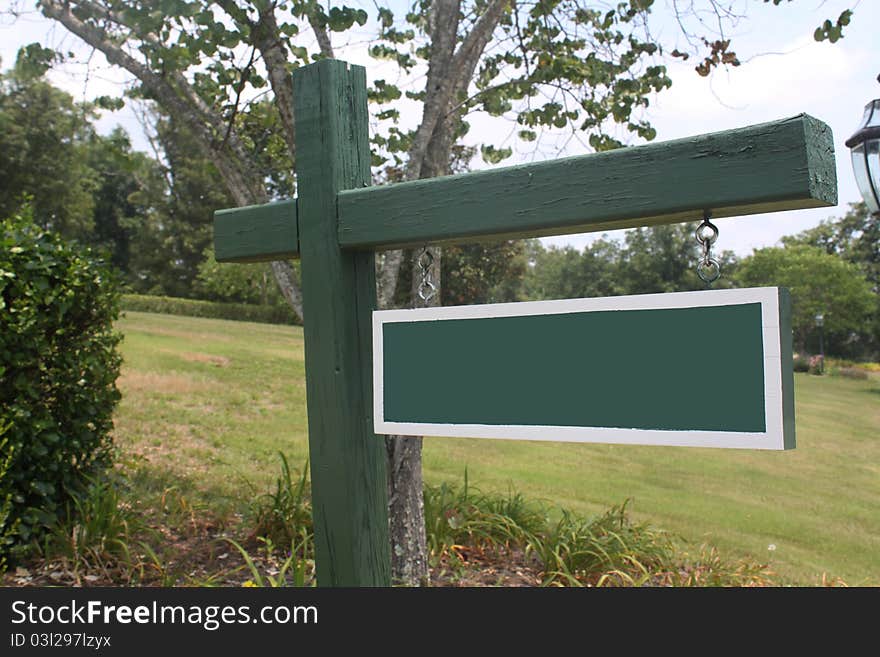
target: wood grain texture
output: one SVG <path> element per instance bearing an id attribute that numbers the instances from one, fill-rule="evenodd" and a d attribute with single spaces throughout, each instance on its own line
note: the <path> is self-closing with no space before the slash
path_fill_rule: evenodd
<path id="1" fill-rule="evenodd" d="M 344 191 L 339 194 L 339 244 L 344 248 L 381 249 L 441 242 L 459 242 L 601 231 L 701 219 L 704 210 L 711 210 L 714 218 L 836 205 L 837 189 L 831 130 L 824 123 L 804 114 L 791 118 L 724 132 L 600 153 L 432 179 Z"/>
<path id="2" fill-rule="evenodd" d="M 340 251 L 336 235 L 336 199 L 338 190 L 370 184 L 370 160 L 365 69 L 330 59 L 295 70 L 293 75 L 297 149 L 298 207 L 301 250 L 306 376 L 317 577 L 320 586 L 390 586 L 390 566 L 384 442 L 373 433 L 372 400 L 371 314 L 376 305 L 374 254 L 368 252 Z"/>
<path id="3" fill-rule="evenodd" d="M 273 203 L 216 211 L 214 217 L 214 248 L 216 262 L 243 263 L 290 259 L 299 256 L 296 198 Z"/>

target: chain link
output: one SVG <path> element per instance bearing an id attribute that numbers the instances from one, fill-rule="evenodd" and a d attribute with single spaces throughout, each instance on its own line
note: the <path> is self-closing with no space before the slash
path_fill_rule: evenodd
<path id="1" fill-rule="evenodd" d="M 422 250 L 418 257 L 417 262 L 420 269 L 421 281 L 417 289 L 419 298 L 421 299 L 426 308 L 432 299 L 436 294 L 436 286 L 431 279 L 431 268 L 435 259 L 426 246 Z"/>
<path id="2" fill-rule="evenodd" d="M 697 275 L 709 286 L 720 277 L 721 272 L 719 262 L 711 256 L 711 247 L 717 239 L 719 234 L 718 228 L 709 221 L 712 214 L 708 211 L 704 213 L 704 217 L 702 222 L 695 231 L 695 238 L 697 242 L 702 248 L 703 252 L 700 260 L 697 265 Z"/>

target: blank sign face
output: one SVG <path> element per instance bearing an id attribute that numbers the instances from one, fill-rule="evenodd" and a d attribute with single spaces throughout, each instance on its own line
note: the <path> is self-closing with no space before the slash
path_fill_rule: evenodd
<path id="1" fill-rule="evenodd" d="M 789 298 L 785 290 L 777 288 L 744 289 L 375 312 L 373 322 L 375 431 L 382 434 L 501 438 L 535 440 L 771 449 L 794 448 L 793 384 Z"/>

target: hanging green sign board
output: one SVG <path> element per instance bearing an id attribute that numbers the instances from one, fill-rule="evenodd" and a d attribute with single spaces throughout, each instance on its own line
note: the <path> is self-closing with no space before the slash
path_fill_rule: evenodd
<path id="1" fill-rule="evenodd" d="M 795 446 L 790 307 L 788 292 L 779 288 L 742 289 L 373 312 L 374 419 L 376 434 L 450 436 L 609 443 L 791 450 Z"/>

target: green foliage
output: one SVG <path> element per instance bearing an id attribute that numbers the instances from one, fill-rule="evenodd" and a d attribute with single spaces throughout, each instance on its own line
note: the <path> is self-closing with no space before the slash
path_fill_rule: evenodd
<path id="1" fill-rule="evenodd" d="M 587 519 L 565 510 L 559 510 L 560 520 L 550 521 L 546 510 L 512 490 L 506 496 L 483 494 L 468 485 L 467 471 L 463 487 L 444 483 L 439 486 L 425 486 L 424 496 L 427 542 L 431 559 L 435 566 L 442 559 L 455 563 L 463 545 L 491 549 L 523 549 L 526 555 L 535 557 L 542 568 L 545 585 L 635 585 L 647 582 L 667 569 L 675 553 L 675 546 L 667 534 L 642 524 L 632 523 L 626 513 L 626 504 L 613 507 L 599 517 Z"/>
<path id="2" fill-rule="evenodd" d="M 784 236 L 781 241 L 786 246 L 808 245 L 817 247 L 830 254 L 837 255 L 859 267 L 875 291 L 880 292 L 880 222 L 869 214 L 866 205 L 862 202 L 850 204 L 849 209 L 843 217 L 823 221 L 819 225 L 792 236 Z"/>
<path id="3" fill-rule="evenodd" d="M 741 587 L 778 586 L 776 578 L 769 566 L 754 559 L 729 560 L 723 557 L 715 546 L 702 545 L 696 557 L 683 552 L 678 558 L 677 568 L 655 576 L 654 581 L 659 584 L 680 587 Z"/>
<path id="4" fill-rule="evenodd" d="M 703 289 L 707 286 L 697 275 L 696 266 L 702 254 L 694 236 L 697 223 L 682 223 L 634 229 L 626 232 L 625 245 L 620 264 L 619 273 L 622 286 L 628 294 L 673 292 Z M 712 250 L 721 267 L 721 278 L 711 286 L 716 289 L 732 286 L 735 267 L 735 256 L 730 252 L 719 252 L 717 247 Z"/>
<path id="5" fill-rule="evenodd" d="M 44 228 L 53 230 L 69 238 L 82 238 L 88 236 L 94 226 L 92 216 L 94 205 L 93 193 L 97 184 L 95 172 L 88 166 L 87 143 L 91 133 L 88 108 L 77 105 L 69 94 L 57 89 L 35 74 L 30 65 L 25 68 L 31 73 L 24 75 L 21 69 L 22 59 L 20 55 L 19 66 L 11 73 L 0 77 L 0 180 L 0 217 L 7 217 L 21 210 L 24 203 L 31 202 L 35 221 Z"/>
<path id="6" fill-rule="evenodd" d="M 861 270 L 875 294 L 875 308 L 870 328 L 860 331 L 858 342 L 835 343 L 835 350 L 843 355 L 865 359 L 877 358 L 880 353 L 880 222 L 869 214 L 864 203 L 853 203 L 843 217 L 824 221 L 817 226 L 792 236 L 782 237 L 782 243 L 786 246 L 808 245 L 817 247 L 830 254 L 838 256 L 853 264 Z"/>
<path id="7" fill-rule="evenodd" d="M 529 253 L 529 265 L 523 282 L 524 296 L 529 299 L 556 299 L 586 297 L 609 296 L 623 294 L 619 273 L 621 250 L 617 242 L 602 238 L 592 243 L 581 252 L 569 246 L 561 248 L 553 246 L 545 248 L 537 241 L 531 243 Z"/>
<path id="8" fill-rule="evenodd" d="M 271 572 L 267 572 L 264 578 L 254 559 L 242 545 L 233 539 L 227 538 L 226 541 L 235 547 L 244 560 L 251 577 L 242 586 L 247 587 L 269 587 L 274 588 L 316 586 L 314 575 L 314 560 L 304 557 L 305 553 L 314 552 L 310 537 L 308 541 L 304 539 L 298 543 L 294 542 L 290 544 L 290 549 L 277 568 L 270 565 Z M 276 546 L 269 541 L 265 541 L 266 561 L 270 564 L 275 563 Z"/>
<path id="9" fill-rule="evenodd" d="M 213 302 L 189 299 L 144 295 L 124 294 L 121 298 L 121 308 L 126 311 L 147 312 L 176 315 L 276 324 L 296 324 L 299 320 L 288 306 L 267 306 L 246 304 Z"/>
<path id="10" fill-rule="evenodd" d="M 831 43 L 834 43 L 843 37 L 842 31 L 845 26 L 849 25 L 853 14 L 852 10 L 848 9 L 842 12 L 834 23 L 830 20 L 826 20 L 814 31 L 814 39 L 819 42 L 827 40 Z"/>
<path id="11" fill-rule="evenodd" d="M 270 263 L 237 264 L 233 265 L 218 263 L 215 259 L 213 248 L 209 247 L 204 253 L 204 260 L 198 265 L 198 274 L 193 287 L 193 294 L 201 299 L 212 301 L 254 304 L 277 307 L 282 310 L 286 303 L 274 279 Z M 294 271 L 298 274 L 300 261 L 294 261 L 293 265 Z"/>
<path id="12" fill-rule="evenodd" d="M 529 536 L 528 549 L 536 554 L 544 566 L 545 584 L 562 583 L 569 585 L 638 585 L 649 582 L 652 575 L 668 565 L 674 552 L 672 541 L 668 535 L 642 524 L 633 524 L 626 513 L 626 503 L 611 508 L 602 515 L 591 519 L 585 519 L 564 511 L 559 521 L 548 528 L 544 534 Z"/>
<path id="13" fill-rule="evenodd" d="M 121 481 L 117 478 L 99 477 L 87 480 L 85 490 L 68 502 L 66 512 L 47 538 L 43 553 L 53 558 L 63 558 L 76 579 L 80 580 L 80 573 L 99 571 L 105 572 L 122 564 L 132 564 L 135 557 L 129 548 L 135 534 L 144 528 L 139 517 L 124 500 Z"/>
<path id="14" fill-rule="evenodd" d="M 812 246 L 793 245 L 783 248 L 768 248 L 756 250 L 751 256 L 742 260 L 737 271 L 737 281 L 744 286 L 781 286 L 789 289 L 792 297 L 792 321 L 795 346 L 798 351 L 803 351 L 809 338 L 817 333 L 814 316 L 824 314 L 826 350 L 831 353 L 848 341 L 857 340 L 859 334 L 870 329 L 871 313 L 876 309 L 876 299 L 862 272 L 855 265 Z"/>
<path id="15" fill-rule="evenodd" d="M 525 241 L 506 241 L 494 243 L 482 243 L 463 245 L 451 245 L 443 248 L 441 263 L 441 287 L 442 305 L 457 305 L 519 301 L 521 284 L 526 270 Z"/>
<path id="16" fill-rule="evenodd" d="M 5 383 L 0 389 L 0 425 L 9 425 L 6 436 L 13 454 L 8 474 L 12 491 L 11 521 L 18 522 L 17 543 L 25 544 L 51 527 L 90 477 L 110 463 L 112 444 L 112 413 L 120 397 L 115 385 L 121 360 L 116 348 L 121 338 L 111 327 L 118 314 L 117 280 L 105 264 L 90 252 L 71 245 L 53 233 L 42 230 L 25 214 L 0 222 L 0 376 Z"/>
<path id="17" fill-rule="evenodd" d="M 0 188 L 0 216 L 11 216 L 27 201 L 32 207 L 36 223 L 95 248 L 108 251 L 111 262 L 135 289 L 146 290 L 158 286 L 163 289 L 160 269 L 165 242 L 187 234 L 168 218 L 166 184 L 159 164 L 145 154 L 133 151 L 127 134 L 119 127 L 107 136 L 98 135 L 93 124 L 97 116 L 93 107 L 119 107 L 119 99 L 99 99 L 93 104 L 74 103 L 70 95 L 54 87 L 41 77 L 46 68 L 29 61 L 28 75 L 23 74 L 19 65 L 0 79 L 0 174 L 5 182 Z M 47 64 L 49 55 L 35 44 L 31 56 Z"/>
<path id="18" fill-rule="evenodd" d="M 424 509 L 427 545 L 430 558 L 435 565 L 444 557 L 456 558 L 458 548 L 463 545 L 479 545 L 497 547 L 523 544 L 526 536 L 540 533 L 547 521 L 543 509 L 526 499 L 519 493 L 511 491 L 505 496 L 481 493 L 468 484 L 467 470 L 465 472 L 464 485 L 460 487 L 445 482 L 438 486 L 426 485 L 424 489 Z"/>
<path id="19" fill-rule="evenodd" d="M 222 185 L 218 184 L 220 178 L 214 163 L 203 154 L 199 144 L 188 130 L 174 116 L 160 116 L 156 121 L 157 138 L 164 152 L 169 173 L 166 195 L 157 201 L 156 208 L 158 215 L 138 236 L 138 250 L 137 261 L 133 266 L 133 287 L 137 292 L 178 297 L 191 297 L 199 266 L 212 240 L 213 213 L 216 209 L 234 206 L 232 198 Z"/>
<path id="20" fill-rule="evenodd" d="M 14 452 L 8 437 L 3 436 L 9 426 L 0 426 L 0 576 L 5 571 L 7 564 L 6 556 L 13 544 L 17 523 L 12 517 L 11 513 L 14 488 L 10 473 Z"/>
<path id="21" fill-rule="evenodd" d="M 151 253 L 147 256 L 148 251 L 152 246 L 150 237 L 157 224 L 164 223 L 157 214 L 157 210 L 164 198 L 164 183 L 159 164 L 144 154 L 133 150 L 127 133 L 118 127 L 107 136 L 90 135 L 86 143 L 86 161 L 94 175 L 92 230 L 80 239 L 91 246 L 105 250 L 109 255 L 111 264 L 122 272 L 129 284 L 138 287 L 150 279 L 142 268 L 145 257 L 156 257 Z"/>
<path id="22" fill-rule="evenodd" d="M 796 372 L 805 373 L 810 371 L 810 361 L 809 357 L 803 355 L 797 354 L 793 360 L 793 371 Z"/>
<path id="23" fill-rule="evenodd" d="M 510 158 L 513 152 L 511 148 L 497 148 L 491 145 L 483 145 L 481 148 L 481 154 L 483 161 L 489 164 L 497 164 L 505 159 Z"/>
<path id="24" fill-rule="evenodd" d="M 624 145 L 614 135 L 617 125 L 646 140 L 654 139 L 656 131 L 640 114 L 649 104 L 650 96 L 672 85 L 664 67 L 652 60 L 662 49 L 642 25 L 654 2 L 647 0 L 622 2 L 603 10 L 575 0 L 563 0 L 544 3 L 515 4 L 501 16 L 493 41 L 497 46 L 488 49 L 476 63 L 473 79 L 476 92 L 469 96 L 462 92 L 455 107 L 457 121 L 469 111 L 478 110 L 497 117 L 505 116 L 520 125 L 517 134 L 524 142 L 534 141 L 539 130 L 566 129 L 584 131 L 593 149 L 606 150 Z M 379 9 L 379 42 L 369 49 L 374 58 L 394 61 L 406 73 L 431 56 L 430 2 L 418 2 L 401 19 L 385 8 Z M 463 5 L 459 41 L 476 28 L 490 5 L 482 2 Z M 374 141 L 383 149 L 377 164 L 396 162 L 399 147 L 408 148 L 407 139 L 392 140 L 394 126 L 387 135 Z M 496 163 L 512 155 L 512 148 L 483 143 L 480 149 L 485 162 Z M 380 104 L 396 100 L 378 89 L 370 99 Z M 422 47 L 412 48 L 413 40 Z"/>
<path id="25" fill-rule="evenodd" d="M 282 463 L 282 473 L 276 480 L 275 490 L 259 498 L 254 507 L 254 536 L 270 542 L 274 545 L 287 545 L 299 543 L 311 543 L 313 534 L 312 515 L 308 477 L 308 460 L 304 465 L 301 475 L 294 481 L 286 456 L 279 452 Z"/>
<path id="26" fill-rule="evenodd" d="M 31 43 L 19 49 L 14 69 L 14 74 L 17 79 L 23 81 L 27 81 L 41 78 L 53 65 L 61 59 L 59 53 L 38 43 Z"/>
<path id="27" fill-rule="evenodd" d="M 569 247 L 544 247 L 536 241 L 531 245 L 529 255 L 530 264 L 523 282 L 524 297 L 531 299 L 544 299 L 613 296 L 618 295 L 686 291 L 706 288 L 705 284 L 697 277 L 696 268 L 701 252 L 694 238 L 695 224 L 677 224 L 634 229 L 626 232 L 623 243 L 603 237 L 593 242 L 582 251 Z M 721 264 L 722 278 L 713 284 L 714 289 L 733 286 L 737 258 L 729 251 L 719 253 L 715 250 L 715 256 Z"/>
<path id="28" fill-rule="evenodd" d="M 254 522 L 251 536 L 263 544 L 267 563 L 276 563 L 279 549 L 284 546 L 288 548 L 281 561 L 272 573 L 268 573 L 263 577 L 253 558 L 241 544 L 231 539 L 225 539 L 239 551 L 252 577 L 244 586 L 269 587 L 314 585 L 314 536 L 310 489 L 307 460 L 300 475 L 295 481 L 284 452 L 279 452 L 281 463 L 281 474 L 276 479 L 274 490 L 258 498 L 253 507 Z"/>

